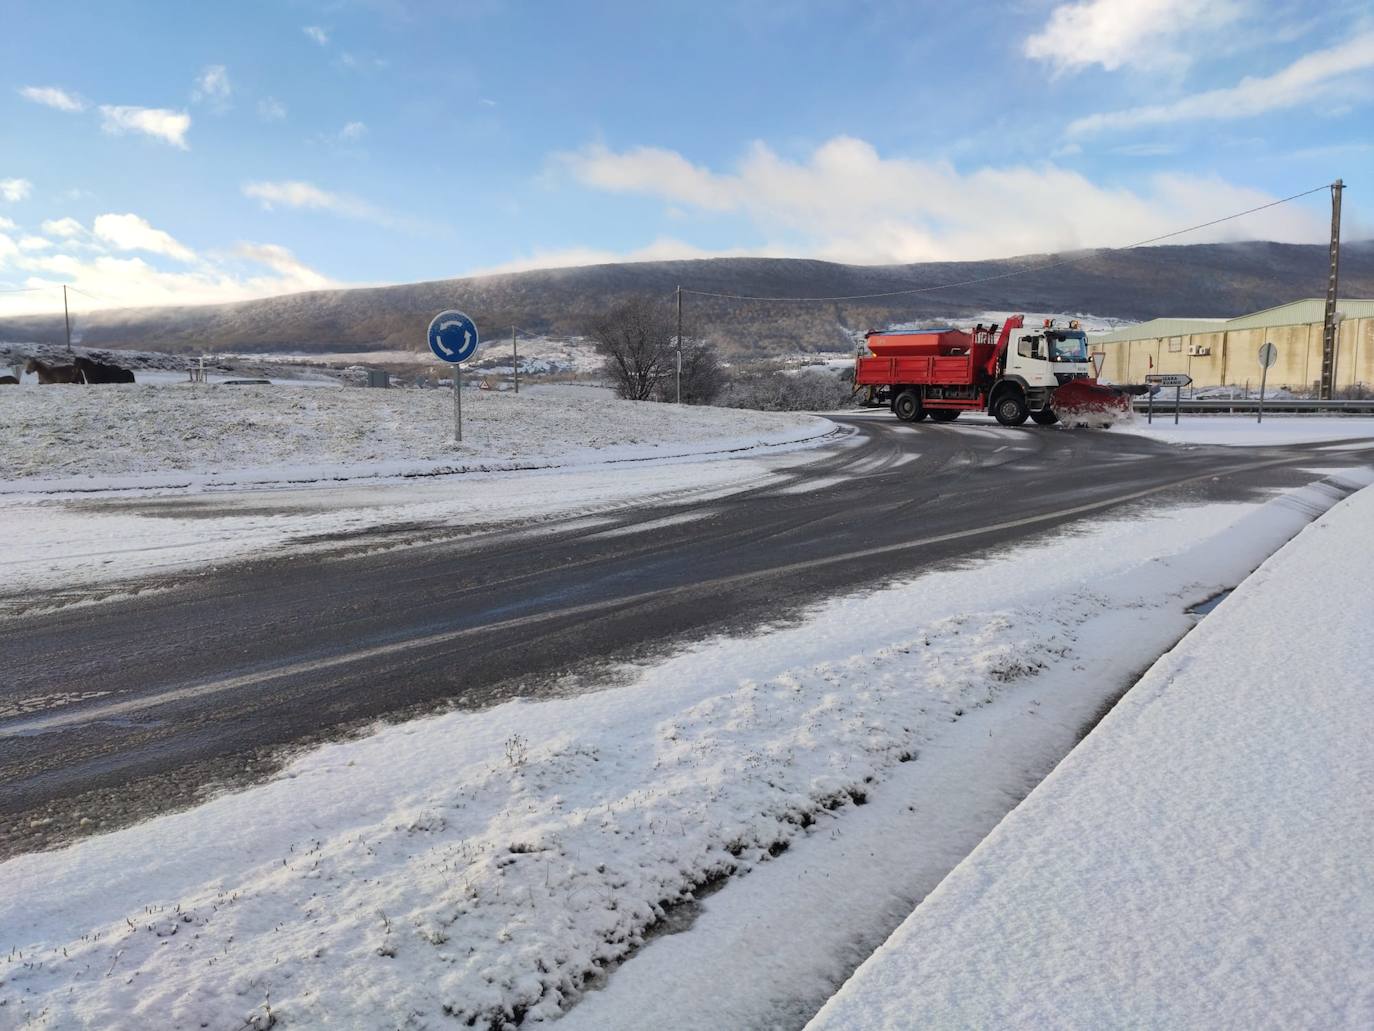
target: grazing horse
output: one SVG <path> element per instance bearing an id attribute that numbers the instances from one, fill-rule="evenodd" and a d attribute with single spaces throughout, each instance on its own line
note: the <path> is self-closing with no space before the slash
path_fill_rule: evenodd
<path id="1" fill-rule="evenodd" d="M 74 359 L 79 374 L 77 382 L 83 381 L 88 384 L 117 383 L 132 383 L 136 381 L 132 371 L 117 365 L 97 362 L 80 355 Z"/>
<path id="2" fill-rule="evenodd" d="M 19 380 L 13 375 L 4 375 L 0 377 L 0 385 L 15 385 L 19 384 Z"/>
<path id="3" fill-rule="evenodd" d="M 76 365 L 49 365 L 31 357 L 25 367 L 25 372 L 31 374 L 37 373 L 40 384 L 49 384 L 72 383 L 80 382 L 78 369 Z"/>

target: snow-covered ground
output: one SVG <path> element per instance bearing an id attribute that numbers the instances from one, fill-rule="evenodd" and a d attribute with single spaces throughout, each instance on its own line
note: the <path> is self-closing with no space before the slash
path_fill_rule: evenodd
<path id="1" fill-rule="evenodd" d="M 553 338 L 521 334 L 516 342 L 522 375 L 561 374 L 592 374 L 604 367 L 605 359 L 590 342 L 582 338 Z M 326 352 L 309 351 L 244 352 L 222 356 L 246 363 L 271 363 L 336 367 L 349 364 L 377 364 L 393 366 L 433 367 L 438 363 L 429 350 L 376 350 Z M 472 366 L 478 373 L 509 374 L 513 366 L 513 352 L 509 335 L 484 338 L 482 348 Z"/>
<path id="2" fill-rule="evenodd" d="M 332 537 L 356 538 L 370 527 L 401 524 L 427 528 L 390 546 L 526 531 L 546 520 L 601 517 L 629 505 L 683 502 L 764 483 L 803 451 L 838 432 L 832 422 L 808 416 L 626 402 L 561 394 L 548 398 L 473 393 L 464 399 L 465 445 L 452 444 L 452 394 L 417 391 L 175 387 L 99 388 L 49 386 L 0 405 L 0 439 L 6 439 L 7 478 L 0 479 L 0 517 L 12 546 L 0 550 L 0 615 L 91 598 L 90 587 L 268 553 L 273 548 L 328 550 Z M 35 599 L 32 592 L 56 589 L 65 597 Z"/>
<path id="3" fill-rule="evenodd" d="M 664 661 L 609 671 L 601 692 L 422 719 L 301 756 L 271 783 L 50 854 L 19 857 L 0 866 L 0 1012 L 21 1026 L 286 1026 L 500 1026 L 555 1017 L 643 941 L 646 930 L 704 886 L 724 882 L 692 929 L 649 945 L 564 1018 L 587 1027 L 759 1027 L 803 1020 L 839 982 L 863 945 L 874 946 L 911 906 L 1052 761 L 1036 723 L 1061 740 L 1190 625 L 1183 609 L 1234 583 L 1342 492 L 1316 487 L 1257 503 L 1130 512 L 1136 532 L 1123 537 L 1114 525 L 1038 537 L 971 568 L 932 571 L 915 581 L 825 602 L 797 623 L 748 638 L 708 640 Z M 902 828 L 920 856 L 883 856 L 883 872 L 914 871 L 877 906 L 848 903 L 883 883 L 868 872 L 884 839 L 871 819 L 849 852 L 838 845 L 866 809 L 906 800 Z M 705 974 L 678 965 L 665 980 L 654 951 L 713 932 L 729 943 L 731 910 L 758 917 Z M 986 731 L 996 743 L 958 777 L 942 758 Z M 809 911 L 797 912 L 796 881 L 816 868 Z M 943 809 L 936 815 L 911 810 L 919 796 Z M 42 726 L 13 722 L 5 732 L 42 733 Z M 970 814 L 963 790 L 982 791 Z"/>
<path id="4" fill-rule="evenodd" d="M 1148 423 L 1145 416 L 1139 413 L 1112 426 L 1111 431 L 1134 434 L 1170 443 L 1242 446 L 1276 446 L 1327 441 L 1374 440 L 1374 418 L 1347 416 L 1309 416 L 1267 415 L 1262 423 L 1253 415 L 1210 415 L 1198 416 L 1180 415 L 1177 427 L 1170 412 L 1163 414 L 1157 409 L 1153 423 Z"/>
<path id="5" fill-rule="evenodd" d="M 1350 416 L 1267 416 L 1259 424 L 1253 415 L 1230 415 L 1180 416 L 1179 426 L 1174 425 L 1172 413 L 1161 414 L 1158 410 L 1152 424 L 1139 412 L 1114 420 L 1107 432 L 1133 434 L 1169 443 L 1258 447 L 1329 442 L 1374 441 L 1374 418 Z M 956 426 L 997 426 L 994 417 L 973 413 L 963 413 Z M 1044 428 L 1026 424 L 1025 433 L 1082 432 L 1066 425 Z M 885 409 L 869 410 L 875 418 L 893 418 Z"/>
<path id="6" fill-rule="evenodd" d="M 463 444 L 454 443 L 452 391 L 403 390 L 303 390 L 285 386 L 258 387 L 179 384 L 121 387 L 52 386 L 9 394 L 0 408 L 0 438 L 6 442 L 0 493 L 200 486 L 417 475 L 668 458 L 791 443 L 831 431 L 832 425 L 809 416 L 560 396 L 555 400 L 478 391 L 463 392 Z"/>
<path id="7" fill-rule="evenodd" d="M 1374 595 L 1374 489 L 1365 489 L 1317 520 L 1219 605 L 1196 630 L 1155 665 L 1091 735 L 933 893 L 809 1026 L 815 1031 L 923 1027 L 1374 1028 L 1374 709 L 1371 705 Z"/>

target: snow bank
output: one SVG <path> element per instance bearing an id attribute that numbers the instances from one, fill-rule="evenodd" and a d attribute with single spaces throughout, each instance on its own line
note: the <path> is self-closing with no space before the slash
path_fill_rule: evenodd
<path id="1" fill-rule="evenodd" d="M 1064 675 L 1107 696 L 1141 654 L 1111 642 L 1138 627 L 1145 642 L 1177 635 L 1186 623 L 1181 609 L 1232 582 L 1333 497 L 1316 491 L 1259 505 L 1209 506 L 1132 517 L 1145 531 L 1124 539 L 1113 525 L 1052 537 L 971 569 L 932 572 L 913 583 L 826 603 L 797 625 L 753 638 L 711 640 L 657 665 L 611 670 L 600 693 L 418 720 L 306 754 L 266 785 L 53 853 L 21 857 L 0 866 L 0 1011 L 39 1029 L 152 1022 L 164 1027 L 267 1025 L 270 1017 L 286 1027 L 439 1025 L 449 1016 L 483 1028 L 552 1018 L 577 999 L 588 981 L 633 950 L 668 908 L 722 877 L 738 877 L 816 834 L 837 833 L 845 815 L 903 770 L 920 769 L 920 755 L 968 712 L 996 704 L 1019 686 L 1063 687 Z M 640 1015 L 622 1010 L 609 1026 L 634 1026 Z M 741 969 L 768 956 L 739 956 Z"/>
<path id="2" fill-rule="evenodd" d="M 454 444 L 452 392 L 409 390 L 307 390 L 287 386 L 247 387 L 140 384 L 129 387 L 58 386 L 9 392 L 0 399 L 0 438 L 6 443 L 0 493 L 260 483 L 414 475 L 661 458 L 789 444 L 819 437 L 833 430 L 832 424 L 811 416 L 563 397 L 554 400 L 472 390 L 464 392 L 464 444 Z"/>
<path id="3" fill-rule="evenodd" d="M 812 1029 L 939 1027 L 1280 1027 L 1367 1028 L 1374 1025 L 1374 717 L 1370 694 L 1374 641 L 1369 632 L 1374 603 L 1373 489 L 1363 490 L 1316 521 L 1222 602 L 1197 630 L 1156 663 L 1102 724 L 937 889 L 814 1020 Z"/>

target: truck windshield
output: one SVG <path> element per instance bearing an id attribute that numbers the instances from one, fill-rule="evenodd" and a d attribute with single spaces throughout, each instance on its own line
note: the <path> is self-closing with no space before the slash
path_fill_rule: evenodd
<path id="1" fill-rule="evenodd" d="M 1069 333 L 1053 333 L 1047 334 L 1049 343 L 1051 360 L 1063 362 L 1086 362 L 1088 358 L 1086 338 L 1082 332 L 1071 332 Z"/>

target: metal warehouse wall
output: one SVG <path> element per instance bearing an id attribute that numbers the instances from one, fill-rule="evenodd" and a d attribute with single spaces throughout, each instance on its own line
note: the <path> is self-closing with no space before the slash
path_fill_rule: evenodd
<path id="1" fill-rule="evenodd" d="M 1297 390 L 1310 389 L 1320 379 L 1323 331 L 1321 321 L 1303 324 L 1228 330 L 1092 344 L 1093 349 L 1105 352 L 1103 376 L 1114 383 L 1140 383 L 1148 373 L 1185 373 L 1191 376 L 1196 387 L 1258 383 L 1261 371 L 1257 356 L 1260 345 L 1271 341 L 1278 349 L 1278 363 L 1269 371 L 1268 383 L 1274 387 L 1286 387 Z M 1339 323 L 1336 377 L 1337 388 L 1360 384 L 1374 384 L 1374 317 L 1346 318 Z M 1195 350 L 1208 350 L 1208 354 L 1189 354 Z"/>

